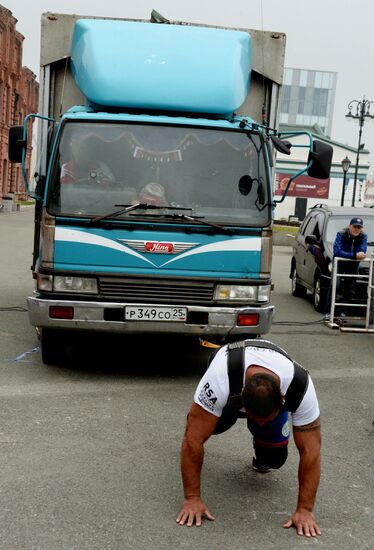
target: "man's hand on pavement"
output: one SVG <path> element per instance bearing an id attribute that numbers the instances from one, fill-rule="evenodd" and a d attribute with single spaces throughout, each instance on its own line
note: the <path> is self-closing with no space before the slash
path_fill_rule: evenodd
<path id="1" fill-rule="evenodd" d="M 307 510 L 300 510 L 291 515 L 288 520 L 284 523 L 283 527 L 286 528 L 293 526 L 296 528 L 298 535 L 304 535 L 307 537 L 314 537 L 321 534 L 321 532 L 314 518 L 313 513 Z"/>
<path id="2" fill-rule="evenodd" d="M 213 521 L 215 518 L 211 514 L 208 509 L 199 497 L 190 497 L 185 499 L 183 503 L 182 508 L 176 520 L 179 525 L 187 524 L 187 526 L 192 526 L 195 522 L 196 526 L 200 526 L 202 522 L 202 518 L 205 517 L 208 519 Z"/>

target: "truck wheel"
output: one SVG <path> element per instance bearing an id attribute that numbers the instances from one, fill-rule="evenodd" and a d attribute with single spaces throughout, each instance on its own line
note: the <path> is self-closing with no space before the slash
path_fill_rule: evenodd
<path id="1" fill-rule="evenodd" d="M 67 333 L 63 331 L 43 328 L 41 334 L 41 352 L 43 363 L 51 365 L 61 365 L 65 364 L 69 356 L 69 343 Z"/>
<path id="2" fill-rule="evenodd" d="M 297 282 L 297 275 L 296 268 L 294 268 L 292 274 L 291 282 L 292 288 L 292 295 L 296 297 L 305 297 L 308 290 Z"/>
<path id="3" fill-rule="evenodd" d="M 321 277 L 319 273 L 316 273 L 314 282 L 313 301 L 315 310 L 319 312 L 323 312 L 324 310 L 325 303 L 326 299 L 326 290 L 321 288 Z"/>

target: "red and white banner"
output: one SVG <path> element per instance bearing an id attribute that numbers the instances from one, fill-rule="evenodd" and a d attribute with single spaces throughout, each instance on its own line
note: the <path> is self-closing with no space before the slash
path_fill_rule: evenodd
<path id="1" fill-rule="evenodd" d="M 322 199 L 324 198 L 328 198 L 329 194 L 330 178 L 323 180 L 310 177 L 306 175 L 301 175 L 292 182 L 287 195 L 293 197 L 318 198 Z M 282 195 L 290 179 L 290 174 L 278 173 L 276 174 L 275 189 L 275 195 Z"/>

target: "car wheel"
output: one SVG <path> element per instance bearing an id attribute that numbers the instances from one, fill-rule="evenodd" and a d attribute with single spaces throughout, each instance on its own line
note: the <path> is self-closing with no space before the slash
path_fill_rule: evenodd
<path id="1" fill-rule="evenodd" d="M 307 289 L 301 285 L 297 282 L 297 275 L 296 268 L 294 268 L 292 274 L 291 282 L 292 290 L 292 295 L 296 297 L 305 297 L 306 295 Z"/>
<path id="2" fill-rule="evenodd" d="M 322 312 L 324 311 L 325 302 L 326 298 L 326 293 L 325 289 L 322 289 L 321 282 L 321 277 L 319 273 L 315 274 L 314 286 L 313 299 L 315 311 Z"/>

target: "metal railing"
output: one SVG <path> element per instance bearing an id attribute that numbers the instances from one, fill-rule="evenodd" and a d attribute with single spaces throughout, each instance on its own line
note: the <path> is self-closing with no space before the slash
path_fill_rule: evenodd
<path id="1" fill-rule="evenodd" d="M 330 314 L 330 320 L 327 324 L 331 327 L 339 327 L 341 331 L 360 332 L 370 332 L 374 333 L 374 270 L 373 266 L 374 260 L 374 252 L 370 257 L 363 260 L 350 260 L 338 257 L 334 258 L 332 273 L 331 301 Z M 338 278 L 348 279 L 349 278 L 367 280 L 367 299 L 366 303 L 346 302 L 336 302 L 336 295 Z M 369 263 L 369 269 L 368 274 L 364 274 L 356 273 L 352 274 L 348 273 L 338 273 L 338 262 L 350 262 Z M 360 308 L 361 312 L 365 307 L 365 315 L 351 316 L 347 316 L 343 326 L 334 322 L 336 307 Z M 352 321 L 356 322 L 361 322 L 362 326 L 349 326 Z"/>

